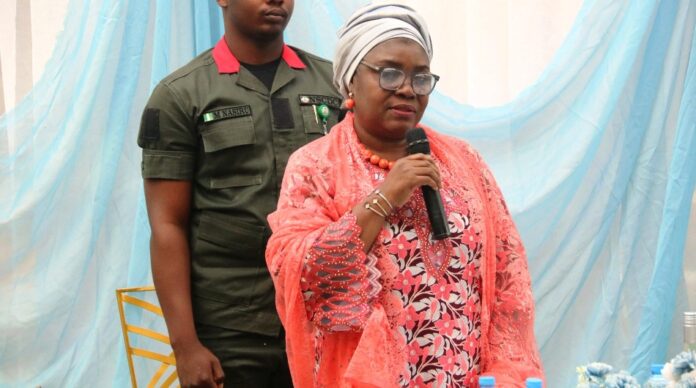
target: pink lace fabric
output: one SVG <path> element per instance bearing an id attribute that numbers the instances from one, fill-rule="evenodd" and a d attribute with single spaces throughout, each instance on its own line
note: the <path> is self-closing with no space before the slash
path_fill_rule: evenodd
<path id="1" fill-rule="evenodd" d="M 267 262 L 276 288 L 276 305 L 286 331 L 287 351 L 294 384 L 299 387 L 397 387 L 410 378 L 405 370 L 409 362 L 408 338 L 399 330 L 407 325 L 409 314 L 397 290 L 404 271 L 388 252 L 395 247 L 385 227 L 366 257 L 359 254 L 349 214 L 354 205 L 365 198 L 385 176 L 371 168 L 361 158 L 352 124 L 353 116 L 349 114 L 327 136 L 304 147 L 292 156 L 287 166 L 277 211 L 268 217 L 273 231 L 266 253 Z M 480 244 L 478 259 L 480 321 L 478 343 L 473 349 L 479 353 L 478 369 L 481 374 L 495 375 L 499 386 L 523 387 L 526 377 L 544 377 L 533 333 L 534 307 L 524 249 L 501 195 L 489 171 L 478 155 L 463 141 L 436 133 L 424 126 L 430 141 L 432 153 L 440 168 L 446 197 L 445 209 L 460 208 L 471 227 L 461 237 L 462 242 Z M 427 238 L 419 237 L 435 273 L 449 264 L 429 254 L 448 247 L 429 243 Z M 346 253 L 349 259 L 340 263 L 341 269 L 331 267 L 329 256 Z M 343 295 L 348 286 L 362 290 L 353 297 Z M 348 277 L 340 278 L 339 272 L 351 271 Z M 372 276 L 377 276 L 381 289 L 374 284 Z M 330 291 L 322 297 L 320 286 Z M 439 363 L 451 362 L 452 358 L 444 357 Z M 446 258 L 453 252 L 442 251 Z"/>
<path id="2" fill-rule="evenodd" d="M 543 377 L 543 371 L 533 332 L 534 318 L 534 302 L 526 255 L 522 242 L 502 195 L 488 167 L 482 170 L 483 187 L 490 207 L 488 211 L 495 223 L 495 276 L 490 315 L 491 324 L 489 328 L 486 370 L 490 373 L 499 376 L 496 384 L 504 386 L 524 386 L 520 383 L 528 377 Z M 476 154 L 478 161 L 483 164 L 480 157 Z M 511 363 L 516 368 L 510 368 Z"/>
<path id="3" fill-rule="evenodd" d="M 305 262 L 301 283 L 309 319 L 320 329 L 331 331 L 361 331 L 364 326 L 371 311 L 371 305 L 381 288 L 377 280 L 380 274 L 376 267 L 377 258 L 373 254 L 365 255 L 363 244 L 359 237 L 361 229 L 357 226 L 355 215 L 348 213 L 327 227 L 310 249 Z"/>

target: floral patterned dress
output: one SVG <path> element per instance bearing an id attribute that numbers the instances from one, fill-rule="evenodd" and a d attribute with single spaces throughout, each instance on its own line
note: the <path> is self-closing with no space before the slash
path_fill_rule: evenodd
<path id="1" fill-rule="evenodd" d="M 394 216 L 398 221 L 390 225 L 383 244 L 400 271 L 391 293 L 400 299 L 405 309 L 404 322 L 397 328 L 407 346 L 408 362 L 399 385 L 403 387 L 453 387 L 474 386 L 480 371 L 481 306 L 480 301 L 481 278 L 480 274 L 481 242 L 477 235 L 471 231 L 471 225 L 467 214 L 449 213 L 451 236 L 445 243 L 450 245 L 449 260 L 433 260 L 424 252 L 418 236 L 417 227 L 412 221 L 414 208 L 418 208 L 415 201 L 422 200 L 418 195 Z M 431 257 L 437 255 L 437 249 L 433 249 Z"/>
<path id="2" fill-rule="evenodd" d="M 388 216 L 381 231 L 367 253 L 359 237 L 361 232 L 351 209 L 381 184 L 388 172 L 365 162 L 349 114 L 327 136 L 300 149 L 288 161 L 277 211 L 268 216 L 273 231 L 266 253 L 266 260 L 275 285 L 277 309 L 286 331 L 288 361 L 295 385 L 305 387 L 475 387 L 478 374 L 494 375 L 501 386 L 523 387 L 526 377 L 544 377 L 533 331 L 534 307 L 524 248 L 494 179 L 478 154 L 463 141 L 439 134 L 424 126 L 431 146 L 433 158 L 440 169 L 443 185 L 440 191 L 452 235 L 440 241 L 431 241 L 429 222 L 420 190 L 416 190 L 408 202 Z"/>
<path id="3" fill-rule="evenodd" d="M 351 283 L 351 289 L 361 289 L 373 297 L 383 290 L 389 289 L 392 296 L 400 302 L 403 313 L 396 328 L 408 352 L 407 363 L 403 367 L 399 383 L 400 387 L 474 387 L 480 373 L 481 289 L 480 263 L 483 245 L 472 220 L 467 199 L 454 197 L 450 191 L 443 189 L 441 193 L 448 216 L 451 236 L 438 242 L 431 239 L 428 217 L 421 191 L 417 190 L 408 202 L 388 217 L 380 237 L 381 245 L 398 271 L 387 288 L 383 283 L 375 260 L 367 260 L 368 273 L 376 274 Z M 345 286 L 346 278 L 332 276 L 332 270 L 323 265 L 326 253 L 352 240 L 356 248 L 362 245 L 357 239 L 359 232 L 353 216 L 347 214 L 345 221 L 332 228 L 318 241 L 305 264 L 303 287 L 310 317 L 317 309 L 328 313 L 323 321 L 327 329 L 338 331 L 362 327 L 367 311 L 359 310 L 358 314 L 346 320 L 344 315 L 335 313 L 349 310 L 347 301 L 342 302 L 335 291 Z M 371 170 L 375 186 L 385 179 L 385 171 L 366 163 L 365 167 Z M 317 341 L 315 369 L 319 369 L 321 362 L 321 341 Z M 321 292 L 333 290 L 331 300 L 321 300 Z M 341 252 L 348 257 L 360 254 L 354 251 Z M 370 286 L 372 278 L 381 284 Z M 338 272 L 351 272 L 342 266 Z"/>

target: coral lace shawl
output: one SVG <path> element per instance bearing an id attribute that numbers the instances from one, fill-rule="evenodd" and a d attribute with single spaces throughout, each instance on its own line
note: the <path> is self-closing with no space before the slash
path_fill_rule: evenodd
<path id="1" fill-rule="evenodd" d="M 277 210 L 268 217 L 273 234 L 267 246 L 266 260 L 275 285 L 277 310 L 286 331 L 287 354 L 295 387 L 395 387 L 406 360 L 406 353 L 396 334 L 396 319 L 404 309 L 379 298 L 374 301 L 371 314 L 361 332 L 321 332 L 321 362 L 317 368 L 317 328 L 308 318 L 300 283 L 306 254 L 324 230 L 366 197 L 374 188 L 374 181 L 361 157 L 353 125 L 353 116 L 349 113 L 327 136 L 303 147 L 291 156 L 286 169 Z M 474 189 L 481 200 L 482 209 L 477 209 L 485 226 L 483 233 L 484 249 L 481 268 L 482 288 L 481 374 L 495 375 L 498 387 L 523 386 L 526 377 L 544 377 L 533 331 L 534 305 L 524 248 L 493 177 L 477 153 L 466 142 L 440 134 L 422 125 L 428 136 L 433 156 L 438 160 L 444 186 Z M 377 262 L 390 260 L 386 254 L 380 253 Z M 381 285 L 388 290 L 390 284 L 384 280 Z"/>

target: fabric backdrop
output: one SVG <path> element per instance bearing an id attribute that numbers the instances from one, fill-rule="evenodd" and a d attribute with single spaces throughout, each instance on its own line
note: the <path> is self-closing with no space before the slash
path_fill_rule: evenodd
<path id="1" fill-rule="evenodd" d="M 682 258 L 690 203 L 696 177 L 696 2 L 685 0 L 646 1 L 586 0 L 567 39 L 538 81 L 510 103 L 496 108 L 476 109 L 435 93 L 424 121 L 440 131 L 465 138 L 480 150 L 494 171 L 526 244 L 537 305 L 536 331 L 550 387 L 574 386 L 575 366 L 600 359 L 646 378 L 651 362 L 665 361 L 680 349 L 680 314 L 685 302 L 682 274 Z M 213 1 L 71 0 L 65 29 L 43 76 L 26 99 L 0 121 L 0 386 L 128 386 L 129 380 L 114 295 L 115 288 L 150 283 L 148 248 L 149 235 L 140 176 L 140 152 L 135 142 L 141 111 L 151 89 L 162 77 L 214 43 L 223 34 L 219 11 Z M 298 2 L 286 40 L 328 58 L 332 57 L 336 28 L 363 0 L 308 1 Z"/>

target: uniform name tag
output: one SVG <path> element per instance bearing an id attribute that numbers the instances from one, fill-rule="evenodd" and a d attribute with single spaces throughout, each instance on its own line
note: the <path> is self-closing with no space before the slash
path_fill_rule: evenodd
<path id="1" fill-rule="evenodd" d="M 250 105 L 244 105 L 242 106 L 238 106 L 226 108 L 219 109 L 203 113 L 202 117 L 204 123 L 208 123 L 219 120 L 236 118 L 240 117 L 251 116 L 252 114 Z"/>
<path id="2" fill-rule="evenodd" d="M 317 95 L 299 95 L 300 105 L 325 105 L 332 108 L 339 109 L 341 105 L 341 99 L 336 97 L 331 96 Z"/>

